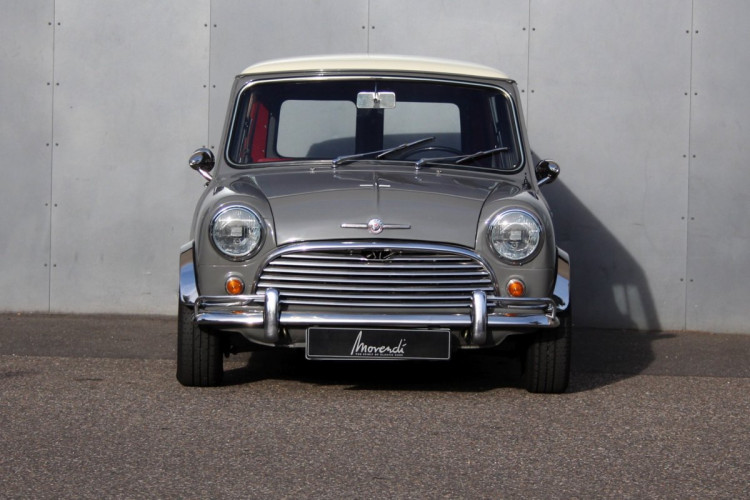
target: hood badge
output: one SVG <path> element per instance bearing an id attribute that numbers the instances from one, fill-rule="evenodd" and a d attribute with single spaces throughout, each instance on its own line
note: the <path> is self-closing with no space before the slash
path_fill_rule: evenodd
<path id="1" fill-rule="evenodd" d="M 386 224 L 380 219 L 374 218 L 365 223 L 342 223 L 340 228 L 359 229 L 366 229 L 373 234 L 379 234 L 388 229 L 411 229 L 411 225 L 407 224 Z"/>

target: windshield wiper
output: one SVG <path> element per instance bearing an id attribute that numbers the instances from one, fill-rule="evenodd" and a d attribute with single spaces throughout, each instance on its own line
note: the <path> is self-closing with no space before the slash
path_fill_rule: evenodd
<path id="1" fill-rule="evenodd" d="M 432 158 L 422 158 L 415 163 L 415 167 L 419 169 L 425 165 L 433 163 L 447 163 L 460 164 L 494 154 L 500 152 L 506 152 L 510 149 L 507 147 L 498 147 L 492 149 L 480 151 L 466 155 Z"/>
<path id="2" fill-rule="evenodd" d="M 404 151 L 428 142 L 435 140 L 435 137 L 426 137 L 407 143 L 401 144 L 397 146 L 381 150 L 374 151 L 357 154 L 340 156 L 332 160 L 332 165 L 334 168 L 346 162 L 369 157 L 373 157 L 377 159 L 384 159 L 388 156 L 394 153 Z"/>

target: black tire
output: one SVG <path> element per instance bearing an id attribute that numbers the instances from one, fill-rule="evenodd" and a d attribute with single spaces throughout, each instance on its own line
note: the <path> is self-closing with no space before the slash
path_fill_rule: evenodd
<path id="1" fill-rule="evenodd" d="M 567 389 L 570 377 L 572 322 L 570 311 L 566 311 L 560 318 L 560 326 L 554 329 L 540 331 L 534 334 L 526 349 L 524 371 L 524 383 L 527 390 L 533 393 L 563 393 Z"/>
<path id="2" fill-rule="evenodd" d="M 206 332 L 197 326 L 194 320 L 194 313 L 192 308 L 180 303 L 178 313 L 177 373 L 177 378 L 181 385 L 203 387 L 220 385 L 223 377 L 223 351 L 220 336 Z"/>

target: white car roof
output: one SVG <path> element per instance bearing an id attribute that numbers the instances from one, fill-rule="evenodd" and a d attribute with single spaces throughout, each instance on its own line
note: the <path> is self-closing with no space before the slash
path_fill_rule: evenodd
<path id="1" fill-rule="evenodd" d="M 369 71 L 433 73 L 507 80 L 512 80 L 505 73 L 490 67 L 472 63 L 434 58 L 407 56 L 360 54 L 347 54 L 279 59 L 261 62 L 248 67 L 240 75 L 245 76 L 269 73 L 302 72 L 315 72 L 348 71 L 365 72 Z"/>

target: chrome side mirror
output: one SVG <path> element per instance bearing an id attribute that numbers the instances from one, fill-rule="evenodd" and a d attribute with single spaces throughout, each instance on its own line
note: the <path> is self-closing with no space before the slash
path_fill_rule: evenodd
<path id="1" fill-rule="evenodd" d="M 558 164 L 551 160 L 542 160 L 536 165 L 535 172 L 538 186 L 540 186 L 551 183 L 556 180 L 560 173 L 560 168 Z"/>
<path id="2" fill-rule="evenodd" d="M 199 148 L 190 156 L 189 163 L 190 167 L 198 172 L 205 179 L 210 182 L 213 179 L 210 173 L 213 169 L 215 165 L 215 157 L 212 151 L 207 148 Z"/>

